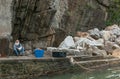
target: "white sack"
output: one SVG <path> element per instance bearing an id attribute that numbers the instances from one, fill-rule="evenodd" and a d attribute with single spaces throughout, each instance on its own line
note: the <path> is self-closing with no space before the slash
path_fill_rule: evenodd
<path id="1" fill-rule="evenodd" d="M 68 48 L 69 49 L 71 47 L 75 47 L 75 44 L 73 39 L 72 36 L 67 36 L 64 40 L 59 46 L 59 48 Z"/>

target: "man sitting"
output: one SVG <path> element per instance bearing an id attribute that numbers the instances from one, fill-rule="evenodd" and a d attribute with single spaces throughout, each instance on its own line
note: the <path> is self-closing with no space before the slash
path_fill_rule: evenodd
<path id="1" fill-rule="evenodd" d="M 24 53 L 24 47 L 20 44 L 19 40 L 16 40 L 14 44 L 14 51 L 17 56 L 21 55 L 21 57 Z"/>

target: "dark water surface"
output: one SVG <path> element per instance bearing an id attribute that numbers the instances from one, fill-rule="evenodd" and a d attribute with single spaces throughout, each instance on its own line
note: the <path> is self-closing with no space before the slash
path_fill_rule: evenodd
<path id="1" fill-rule="evenodd" d="M 114 68 L 102 70 L 90 72 L 86 72 L 80 73 L 79 72 L 75 73 L 68 73 L 60 75 L 51 76 L 47 76 L 39 78 L 37 79 L 120 79 L 120 67 L 115 67 L 117 68 Z"/>

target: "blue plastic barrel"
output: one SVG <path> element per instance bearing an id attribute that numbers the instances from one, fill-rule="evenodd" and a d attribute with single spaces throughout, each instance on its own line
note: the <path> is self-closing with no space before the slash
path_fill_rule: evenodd
<path id="1" fill-rule="evenodd" d="M 44 54 L 44 50 L 40 49 L 35 49 L 34 52 L 36 58 L 44 57 L 43 56 Z"/>

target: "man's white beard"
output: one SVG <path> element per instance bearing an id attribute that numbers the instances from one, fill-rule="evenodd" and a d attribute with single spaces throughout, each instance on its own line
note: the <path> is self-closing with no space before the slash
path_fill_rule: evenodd
<path id="1" fill-rule="evenodd" d="M 15 45 L 19 45 L 19 41 L 18 43 L 15 43 Z"/>

